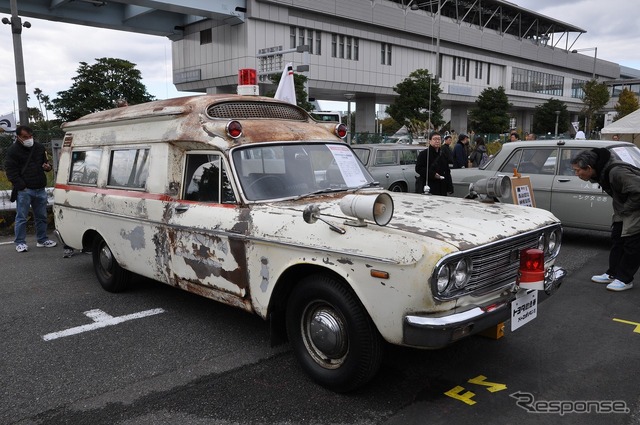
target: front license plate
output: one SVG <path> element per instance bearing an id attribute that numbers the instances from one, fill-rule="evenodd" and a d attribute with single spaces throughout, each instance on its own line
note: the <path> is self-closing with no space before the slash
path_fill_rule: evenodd
<path id="1" fill-rule="evenodd" d="M 538 290 L 533 290 L 528 293 L 520 297 L 515 299 L 512 303 L 511 330 L 514 331 L 537 317 L 537 310 Z"/>

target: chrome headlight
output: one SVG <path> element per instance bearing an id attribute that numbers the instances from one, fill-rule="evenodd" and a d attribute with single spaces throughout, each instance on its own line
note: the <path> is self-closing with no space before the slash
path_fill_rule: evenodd
<path id="1" fill-rule="evenodd" d="M 443 265 L 439 270 L 437 276 L 437 289 L 439 293 L 444 293 L 448 286 L 450 282 L 450 274 L 448 265 Z"/>
<path id="2" fill-rule="evenodd" d="M 469 259 L 465 258 L 458 261 L 453 272 L 453 281 L 456 288 L 459 289 L 463 288 L 468 282 L 470 277 L 471 265 Z"/>
<path id="3" fill-rule="evenodd" d="M 547 245 L 547 250 L 548 254 L 552 257 L 556 257 L 558 254 L 561 246 L 562 230 L 560 229 L 556 229 L 549 234 Z"/>

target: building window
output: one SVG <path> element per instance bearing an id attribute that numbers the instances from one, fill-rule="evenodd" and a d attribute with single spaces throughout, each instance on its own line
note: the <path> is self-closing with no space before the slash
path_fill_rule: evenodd
<path id="1" fill-rule="evenodd" d="M 584 86 L 587 82 L 585 80 L 577 79 L 573 79 L 572 81 L 571 96 L 572 98 L 576 98 L 580 99 L 584 98 Z"/>
<path id="2" fill-rule="evenodd" d="M 321 32 L 316 30 L 306 28 L 291 26 L 290 29 L 290 48 L 293 49 L 305 45 L 309 46 L 309 53 L 319 55 L 321 54 Z"/>
<path id="3" fill-rule="evenodd" d="M 346 59 L 352 60 L 352 37 L 347 36 L 346 39 Z"/>
<path id="4" fill-rule="evenodd" d="M 213 43 L 212 42 L 212 31 L 211 29 L 208 29 L 200 31 L 200 45 L 209 44 Z"/>
<path id="5" fill-rule="evenodd" d="M 354 42 L 353 44 L 354 48 L 353 59 L 356 61 L 360 60 L 359 59 L 359 40 L 358 38 L 354 38 Z"/>
<path id="6" fill-rule="evenodd" d="M 386 65 L 391 65 L 392 63 L 392 44 L 382 43 L 381 46 L 381 64 Z"/>
<path id="7" fill-rule="evenodd" d="M 344 58 L 345 56 L 345 37 L 344 35 L 340 35 L 339 38 L 339 49 L 338 54 L 339 52 L 339 58 Z"/>
<path id="8" fill-rule="evenodd" d="M 512 70 L 512 76 L 511 89 L 521 91 L 558 96 L 563 96 L 564 77 L 557 75 L 514 67 Z"/>
<path id="9" fill-rule="evenodd" d="M 483 64 L 482 62 L 476 61 L 475 64 L 475 78 L 478 79 L 482 79 Z"/>
<path id="10" fill-rule="evenodd" d="M 337 57 L 337 34 L 332 34 L 332 51 L 331 56 L 333 57 Z"/>

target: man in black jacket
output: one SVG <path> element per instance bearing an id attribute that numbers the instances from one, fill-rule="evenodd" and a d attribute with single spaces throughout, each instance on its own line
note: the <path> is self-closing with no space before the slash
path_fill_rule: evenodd
<path id="1" fill-rule="evenodd" d="M 49 163 L 44 145 L 33 141 L 33 131 L 29 127 L 21 125 L 16 128 L 16 142 L 11 145 L 7 151 L 4 165 L 7 177 L 17 192 L 16 206 L 15 231 L 16 252 L 28 252 L 28 246 L 26 242 L 26 226 L 30 207 L 32 207 L 35 221 L 36 231 L 37 247 L 44 247 L 48 248 L 56 246 L 56 243 L 47 237 L 47 194 L 45 188 L 47 181 L 45 172 L 51 171 L 52 167 Z"/>

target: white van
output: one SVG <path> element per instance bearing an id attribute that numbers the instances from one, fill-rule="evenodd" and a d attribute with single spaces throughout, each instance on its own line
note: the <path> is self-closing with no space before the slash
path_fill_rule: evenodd
<path id="1" fill-rule="evenodd" d="M 337 391 L 348 391 L 367 383 L 379 369 L 384 342 L 421 348 L 438 348 L 495 326 L 509 319 L 516 322 L 525 312 L 531 321 L 538 302 L 554 292 L 565 276 L 565 271 L 553 265 L 560 249 L 561 225 L 551 213 L 538 209 L 474 200 L 383 191 L 348 146 L 341 139 L 346 133 L 345 125 L 315 121 L 300 107 L 269 98 L 231 95 L 204 95 L 159 101 L 98 112 L 66 124 L 55 191 L 54 215 L 57 232 L 66 245 L 92 253 L 96 277 L 106 291 L 124 291 L 134 275 L 141 275 L 249 311 L 271 321 L 276 336 L 287 337 L 303 369 L 318 383 Z M 527 289 L 524 284 L 536 281 L 539 289 Z"/>

